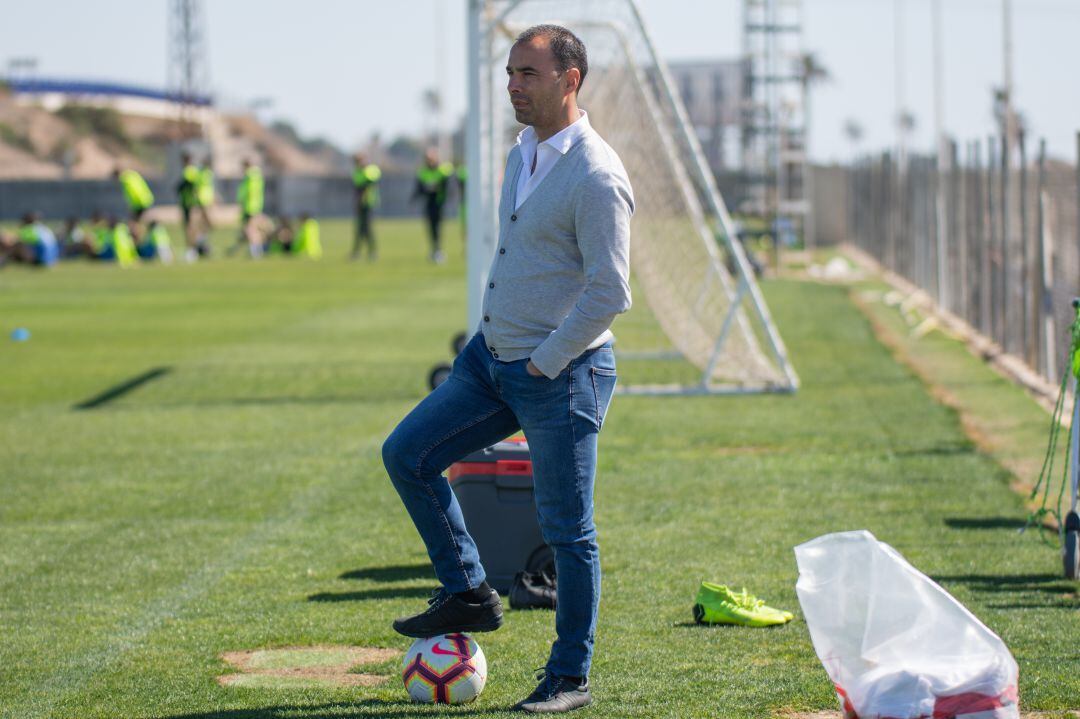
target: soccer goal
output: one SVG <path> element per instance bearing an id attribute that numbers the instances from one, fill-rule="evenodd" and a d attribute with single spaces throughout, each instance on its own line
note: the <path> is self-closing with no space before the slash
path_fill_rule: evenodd
<path id="1" fill-rule="evenodd" d="M 735 232 L 734 226 L 663 62 L 658 58 L 633 0 L 469 0 L 469 115 L 467 128 L 468 196 L 468 259 L 469 327 L 479 325 L 483 288 L 497 238 L 497 203 L 506 155 L 519 129 L 506 96 L 505 63 L 514 38 L 527 27 L 544 22 L 564 25 L 581 37 L 589 52 L 589 71 L 578 100 L 593 125 L 622 158 L 634 189 L 636 209 L 632 224 L 631 269 L 635 308 L 615 322 L 616 350 L 625 393 L 654 394 L 793 392 L 799 381 Z"/>

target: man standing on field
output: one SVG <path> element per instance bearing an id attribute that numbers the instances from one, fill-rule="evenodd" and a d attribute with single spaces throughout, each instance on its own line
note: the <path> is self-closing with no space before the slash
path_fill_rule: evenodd
<path id="1" fill-rule="evenodd" d="M 452 632 L 493 631 L 502 625 L 500 597 L 488 586 L 475 543 L 465 527 L 460 507 L 442 471 L 464 456 L 524 429 L 532 456 L 538 518 L 545 540 L 554 550 L 558 582 L 555 641 L 538 688 L 514 708 L 531 712 L 565 712 L 591 703 L 589 680 L 600 591 L 600 564 L 593 514 L 593 490 L 598 436 L 617 381 L 610 326 L 616 316 L 629 308 L 629 225 L 634 203 L 629 180 L 618 156 L 589 125 L 587 114 L 577 108 L 577 94 L 589 68 L 582 41 L 565 28 L 544 24 L 522 32 L 511 49 L 507 67 L 509 96 L 518 120 L 527 126 L 508 156 L 499 208 L 500 232 L 483 302 L 483 318 L 475 335 L 455 361 L 451 375 L 399 424 L 382 448 L 385 466 L 424 542 L 442 586 L 424 612 L 394 621 L 394 629 L 409 637 L 427 637 Z"/>

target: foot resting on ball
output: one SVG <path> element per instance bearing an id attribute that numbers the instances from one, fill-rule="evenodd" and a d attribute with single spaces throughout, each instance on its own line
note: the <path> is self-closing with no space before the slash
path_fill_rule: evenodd
<path id="1" fill-rule="evenodd" d="M 502 625 L 503 619 L 502 605 L 498 593 L 487 587 L 487 597 L 477 602 L 471 602 L 448 592 L 443 588 L 439 588 L 433 595 L 426 610 L 413 616 L 396 619 L 393 623 L 393 629 L 403 635 L 415 638 L 426 638 L 444 634 L 494 631 Z"/>

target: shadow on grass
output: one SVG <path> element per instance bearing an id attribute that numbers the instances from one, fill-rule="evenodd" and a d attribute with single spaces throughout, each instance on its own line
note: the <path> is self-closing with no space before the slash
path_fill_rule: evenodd
<path id="1" fill-rule="evenodd" d="M 85 410 L 94 409 L 113 401 L 131 392 L 144 384 L 170 373 L 173 369 L 170 367 L 156 367 L 106 389 L 97 395 L 74 405 L 71 409 L 78 410 Z"/>
<path id="2" fill-rule="evenodd" d="M 964 585 L 976 592 L 1016 595 L 1016 602 L 987 605 L 995 608 L 1060 608 L 1075 609 L 1080 608 L 1080 599 L 1076 594 L 1077 583 L 1055 574 L 985 575 L 971 574 L 973 575 L 946 575 L 932 577 L 939 583 L 956 583 Z"/>
<path id="3" fill-rule="evenodd" d="M 435 716 L 469 716 L 500 711 L 500 708 L 452 707 L 441 705 L 426 706 L 404 701 L 389 701 L 371 699 L 359 701 L 320 704 L 306 707 L 294 705 L 269 706 L 251 709 L 237 709 L 170 715 L 163 719 L 358 719 L 370 717 L 393 719 L 400 717 Z"/>
<path id="4" fill-rule="evenodd" d="M 679 628 L 695 628 L 703 631 L 722 630 L 744 630 L 748 629 L 761 630 L 777 630 L 789 625 L 791 622 L 784 624 L 760 627 L 747 627 L 739 625 L 718 623 L 714 624 L 703 624 L 689 621 L 676 623 L 672 626 Z"/>
<path id="5" fill-rule="evenodd" d="M 331 602 L 362 601 L 376 599 L 414 598 L 430 598 L 433 589 L 429 587 L 403 587 L 397 588 L 389 587 L 385 588 L 344 592 L 325 592 L 309 595 L 307 599 L 313 602 Z"/>
<path id="6" fill-rule="evenodd" d="M 363 395 L 295 395 L 289 396 L 212 398 L 156 402 L 151 405 L 141 405 L 141 407 L 152 406 L 160 408 L 179 408 L 192 407 L 201 408 L 259 406 L 318 405 L 353 404 L 362 404 L 376 402 L 412 400 L 421 399 L 422 395 L 415 392 L 374 394 Z"/>
<path id="7" fill-rule="evenodd" d="M 896 451 L 894 454 L 899 457 L 937 457 L 970 455 L 978 453 L 976 449 L 971 443 L 960 443 L 958 444 L 948 444 L 912 449 Z"/>
<path id="8" fill-rule="evenodd" d="M 1007 517 L 953 517 L 945 518 L 944 522 L 947 527 L 954 529 L 973 529 L 978 530 L 1001 529 L 1010 529 L 1018 531 L 1024 529 L 1027 525 L 1027 520 L 1023 518 Z M 1042 529 L 1057 532 L 1056 528 L 1046 524 L 1041 525 L 1032 525 L 1032 529 Z"/>
<path id="9" fill-rule="evenodd" d="M 363 395 L 333 395 L 258 397 L 242 397 L 225 400 L 220 403 L 235 405 L 276 405 L 299 404 L 335 404 L 339 403 L 354 404 L 376 401 L 392 401 L 415 399 L 421 397 L 415 392 L 402 392 L 400 393 L 374 393 Z"/>
<path id="10" fill-rule="evenodd" d="M 1080 608 L 1080 598 L 1075 595 L 1061 597 L 1049 598 L 1049 601 L 1040 603 L 1036 602 L 1023 602 L 1011 603 L 989 604 L 987 606 L 994 609 L 1063 609 L 1075 611 Z"/>
<path id="11" fill-rule="evenodd" d="M 365 568 L 347 571 L 341 574 L 338 579 L 370 580 L 378 582 L 393 582 L 417 579 L 435 579 L 431 563 Z"/>

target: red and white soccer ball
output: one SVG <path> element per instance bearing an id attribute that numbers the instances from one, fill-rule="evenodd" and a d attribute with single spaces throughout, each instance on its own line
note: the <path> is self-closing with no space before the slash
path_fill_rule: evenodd
<path id="1" fill-rule="evenodd" d="M 403 662 L 402 678 L 406 689 L 412 699 L 417 702 L 455 704 L 471 702 L 482 692 L 486 682 L 487 666 L 485 655 L 479 646 L 470 636 L 460 633 L 455 633 L 416 640 L 405 655 Z"/>

